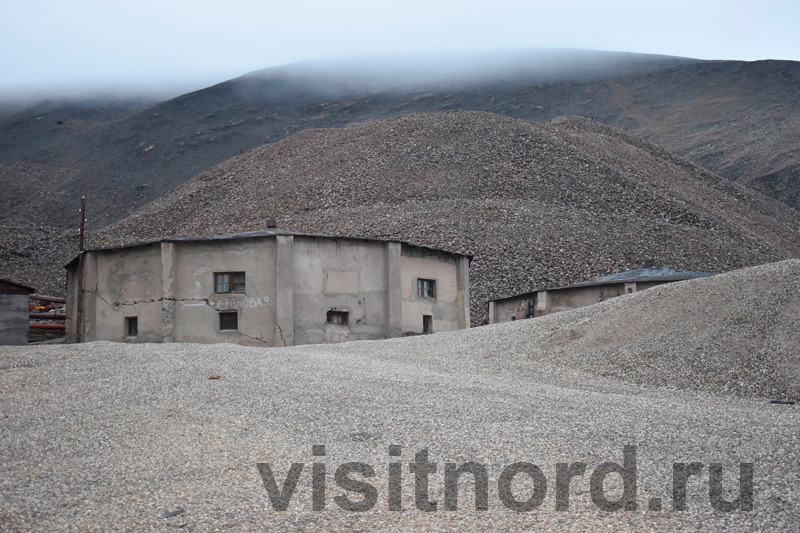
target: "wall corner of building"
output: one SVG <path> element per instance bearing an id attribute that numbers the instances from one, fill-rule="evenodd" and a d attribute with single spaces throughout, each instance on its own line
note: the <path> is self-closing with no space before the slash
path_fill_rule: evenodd
<path id="1" fill-rule="evenodd" d="M 386 338 L 402 337 L 402 294 L 401 261 L 402 243 L 390 241 L 385 243 L 386 279 L 386 307 L 385 311 L 386 315 L 385 319 L 386 323 Z"/>
<path id="2" fill-rule="evenodd" d="M 175 323 L 175 270 L 174 266 L 175 260 L 175 245 L 171 242 L 161 242 L 161 280 L 162 284 L 161 315 L 162 341 L 166 343 L 174 341 Z"/>
<path id="3" fill-rule="evenodd" d="M 549 314 L 550 304 L 548 296 L 548 291 L 538 291 L 536 297 L 536 301 L 535 316 L 537 317 Z"/>
<path id="4" fill-rule="evenodd" d="M 275 320 L 275 345 L 280 346 L 294 346 L 294 284 L 293 269 L 294 235 L 276 235 L 276 285 L 275 289 L 276 299 L 274 312 Z"/>
<path id="5" fill-rule="evenodd" d="M 79 305 L 82 305 L 81 319 L 77 327 L 80 328 L 80 335 L 79 342 L 85 342 L 97 340 L 97 310 L 98 258 L 96 254 L 90 251 L 83 252 L 82 272 L 79 273 L 81 285 L 79 300 Z M 94 281 L 94 288 L 92 288 L 90 281 Z"/>
<path id="6" fill-rule="evenodd" d="M 459 329 L 468 329 L 470 326 L 470 293 L 469 270 L 470 259 L 466 256 L 459 256 L 457 262 L 457 285 L 459 313 L 458 325 Z"/>

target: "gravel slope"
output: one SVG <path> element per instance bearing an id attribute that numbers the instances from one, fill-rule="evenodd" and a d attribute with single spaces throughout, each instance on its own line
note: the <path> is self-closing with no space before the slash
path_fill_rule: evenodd
<path id="1" fill-rule="evenodd" d="M 180 527 L 188 531 L 230 530 L 519 530 L 523 528 L 561 530 L 793 530 L 800 519 L 800 443 L 798 406 L 768 404 L 775 390 L 797 399 L 798 292 L 800 261 L 787 261 L 625 296 L 592 307 L 538 319 L 424 337 L 282 349 L 258 349 L 227 345 L 124 345 L 101 342 L 82 345 L 14 347 L 0 349 L 0 455 L 4 474 L 0 488 L 0 524 L 8 530 L 121 530 Z M 404 512 L 386 510 L 388 445 L 401 445 L 403 464 L 425 447 L 440 469 L 431 479 L 431 500 L 443 501 L 442 462 L 478 461 L 490 474 L 489 511 L 475 512 L 467 492 L 462 493 L 459 512 L 424 513 L 413 508 L 412 477 L 404 466 Z M 638 511 L 603 513 L 591 505 L 587 475 L 572 481 L 570 511 L 554 511 L 555 462 L 585 461 L 590 471 L 604 461 L 621 462 L 623 445 L 637 446 Z M 707 479 L 690 485 L 687 511 L 673 511 L 670 504 L 672 462 L 721 462 L 730 474 L 740 461 L 755 463 L 753 511 L 716 512 L 709 506 Z M 312 463 L 311 445 L 327 445 L 328 505 L 326 512 L 311 511 L 310 465 L 304 472 L 288 512 L 273 512 L 255 465 L 258 461 L 271 463 L 281 481 L 291 462 Z M 496 480 L 503 467 L 523 460 L 539 465 L 550 485 L 542 506 L 532 513 L 513 513 L 499 503 Z M 379 501 L 369 513 L 341 511 L 331 499 L 344 492 L 333 484 L 332 470 L 347 461 L 362 461 L 375 467 Z M 740 383 L 719 387 L 727 370 L 738 374 Z M 652 496 L 664 499 L 663 511 L 647 511 Z M 609 498 L 620 494 L 613 476 L 606 481 Z M 749 348 L 740 345 L 751 333 L 760 335 Z M 745 315 L 738 310 L 758 302 L 757 293 L 763 302 Z M 186 512 L 167 519 L 158 516 L 179 508 Z"/>
<path id="2" fill-rule="evenodd" d="M 471 270 L 472 324 L 486 323 L 487 299 L 585 280 L 595 276 L 637 268 L 651 258 L 661 266 L 701 271 L 718 272 L 800 256 L 800 217 L 795 210 L 699 168 L 637 138 L 579 117 L 563 117 L 544 125 L 480 112 L 450 112 L 412 115 L 334 130 L 306 131 L 278 143 L 266 145 L 223 163 L 119 222 L 92 235 L 92 244 L 108 245 L 173 236 L 206 235 L 262 229 L 266 218 L 278 217 L 279 227 L 313 233 L 359 236 L 379 236 L 475 255 Z"/>
<path id="3" fill-rule="evenodd" d="M 578 117 L 563 117 L 542 125 L 477 111 L 412 115 L 334 130 L 310 130 L 229 160 L 119 222 L 97 232 L 96 206 L 89 204 L 88 241 L 92 247 L 177 236 L 206 235 L 262 229 L 266 218 L 278 217 L 280 227 L 302 231 L 355 236 L 379 236 L 476 255 L 471 269 L 473 325 L 486 322 L 486 299 L 589 279 L 595 276 L 637 268 L 648 259 L 673 268 L 718 272 L 800 256 L 800 215 L 792 209 L 699 168 L 633 136 Z M 77 247 L 75 231 L 57 231 L 38 226 L 19 226 L 0 230 L 0 273 L 53 294 L 63 293 L 64 268 Z"/>

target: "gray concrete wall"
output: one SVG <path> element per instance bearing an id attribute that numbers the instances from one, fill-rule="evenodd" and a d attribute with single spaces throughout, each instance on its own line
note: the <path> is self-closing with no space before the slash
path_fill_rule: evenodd
<path id="1" fill-rule="evenodd" d="M 525 294 L 514 297 L 491 301 L 489 305 L 489 323 L 506 322 L 525 318 L 528 303 L 533 297 L 535 307 L 534 316 L 540 316 L 583 307 L 604 301 L 608 299 L 645 290 L 649 288 L 671 282 L 672 281 L 649 281 L 645 282 L 637 282 L 587 286 L 564 289 L 541 291 L 535 294 L 535 298 L 529 294 Z"/>
<path id="2" fill-rule="evenodd" d="M 386 338 L 389 325 L 387 319 L 387 256 L 385 243 L 339 239 L 322 239 L 309 237 L 295 236 L 293 240 L 293 322 L 294 344 L 328 343 L 354 340 Z M 326 323 L 328 310 L 348 311 L 348 322 L 346 326 Z"/>
<path id="3" fill-rule="evenodd" d="M 457 256 L 409 246 L 403 246 L 401 252 L 401 274 L 402 328 L 403 334 L 423 334 L 423 315 L 433 316 L 433 332 L 451 331 L 468 327 L 468 309 L 465 313 L 464 305 L 469 305 L 468 296 L 468 278 L 465 282 L 466 295 L 459 291 L 459 260 Z M 417 282 L 418 278 L 436 280 L 436 299 L 422 298 L 417 295 Z"/>
<path id="4" fill-rule="evenodd" d="M 432 315 L 434 332 L 463 328 L 469 326 L 469 259 L 389 242 L 292 235 L 281 235 L 259 238 L 206 241 L 181 241 L 86 253 L 84 262 L 85 298 L 82 339 L 127 342 L 230 342 L 252 345 L 282 346 L 382 338 L 422 332 L 422 315 Z M 67 341 L 76 340 L 77 263 L 68 270 Z M 215 294 L 215 272 L 245 272 L 245 292 Z M 418 277 L 437 280 L 436 300 L 422 300 L 416 296 L 416 281 Z M 232 309 L 238 313 L 238 331 L 219 330 L 219 312 Z M 328 323 L 328 311 L 347 311 L 349 320 L 343 325 Z M 138 318 L 138 336 L 126 336 L 126 317 Z"/>
<path id="5" fill-rule="evenodd" d="M 465 256 L 457 256 L 456 261 L 457 289 L 457 303 L 459 316 L 458 323 L 458 329 L 466 329 L 470 327 L 471 318 L 470 311 L 470 281 L 469 276 L 470 258 Z"/>
<path id="6" fill-rule="evenodd" d="M 161 246 L 157 244 L 143 247 L 87 253 L 85 264 L 85 292 L 87 297 L 84 313 L 86 340 L 104 340 L 120 342 L 162 342 L 161 299 L 163 295 L 161 268 Z M 138 316 L 138 337 L 127 337 L 125 329 L 125 317 Z"/>
<path id="7" fill-rule="evenodd" d="M 65 311 L 66 315 L 65 328 L 65 342 L 69 343 L 73 343 L 77 341 L 76 335 L 77 327 L 76 314 L 77 316 L 77 275 L 78 271 L 76 262 L 71 265 L 67 270 L 66 275 L 66 302 Z"/>
<path id="8" fill-rule="evenodd" d="M 545 312 L 541 313 L 543 315 L 583 307 L 604 301 L 605 300 L 625 294 L 625 289 L 624 284 L 614 284 L 612 285 L 602 285 L 564 289 L 553 291 L 548 291 L 548 304 Z"/>
<path id="9" fill-rule="evenodd" d="M 24 345 L 28 343 L 29 323 L 29 295 L 25 294 L 0 294 L 0 345 Z"/>
<path id="10" fill-rule="evenodd" d="M 288 235 L 276 236 L 276 255 L 275 259 L 276 271 L 276 311 L 275 332 L 276 346 L 294 346 L 294 236 Z"/>
<path id="11" fill-rule="evenodd" d="M 500 300 L 489 301 L 489 323 L 494 323 L 505 322 L 527 318 L 535 313 L 536 301 L 536 293 L 521 295 Z"/>
<path id="12" fill-rule="evenodd" d="M 174 247 L 172 253 L 165 252 L 165 264 L 168 256 L 173 256 L 173 274 L 164 273 L 164 279 L 173 278 L 174 318 L 165 325 L 165 331 L 173 330 L 173 341 L 203 343 L 228 342 L 249 345 L 275 345 L 276 301 L 276 246 L 274 237 L 254 239 L 204 242 L 186 242 L 164 243 Z M 245 272 L 245 293 L 215 293 L 215 273 Z M 219 312 L 227 310 L 238 312 L 238 331 L 219 330 Z"/>
<path id="13" fill-rule="evenodd" d="M 583 307 L 604 301 L 608 299 L 645 290 L 649 288 L 667 283 L 671 283 L 674 281 L 649 281 L 645 282 L 622 283 L 606 285 L 583 287 L 553 291 L 548 291 L 548 304 L 546 310 L 543 314 L 548 314 Z"/>

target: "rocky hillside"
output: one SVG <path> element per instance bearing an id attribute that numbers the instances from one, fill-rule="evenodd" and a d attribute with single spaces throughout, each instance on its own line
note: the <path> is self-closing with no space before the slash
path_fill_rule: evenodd
<path id="1" fill-rule="evenodd" d="M 471 269 L 473 323 L 485 321 L 487 298 L 583 280 L 593 276 L 634 268 L 651 259 L 664 266 L 714 272 L 800 256 L 799 221 L 793 209 L 679 159 L 639 139 L 579 117 L 562 117 L 543 125 L 476 111 L 409 115 L 335 130 L 309 130 L 238 156 L 201 175 L 143 209 L 93 235 L 93 245 L 105 245 L 179 235 L 204 235 L 260 229 L 267 218 L 276 217 L 280 227 L 307 232 L 392 238 L 476 255 Z"/>
<path id="2" fill-rule="evenodd" d="M 301 64 L 260 71 L 142 109 L 123 115 L 111 112 L 92 127 L 72 109 L 20 113 L 0 120 L 0 185 L 6 193 L 0 198 L 0 222 L 12 225 L 28 219 L 30 197 L 47 213 L 47 223 L 59 228 L 78 224 L 71 207 L 84 194 L 93 208 L 96 227 L 115 221 L 222 161 L 268 142 L 275 142 L 304 129 L 337 127 L 411 113 L 450 110 L 478 110 L 542 122 L 564 115 L 583 116 L 634 133 L 708 169 L 753 187 L 792 206 L 800 206 L 800 156 L 796 142 L 800 126 L 800 64 L 788 61 L 706 61 L 660 56 L 579 51 L 542 51 L 444 57 Z"/>

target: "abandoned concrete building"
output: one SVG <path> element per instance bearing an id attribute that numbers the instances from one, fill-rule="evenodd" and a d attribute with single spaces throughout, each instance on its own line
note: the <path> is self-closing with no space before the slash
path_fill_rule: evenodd
<path id="1" fill-rule="evenodd" d="M 36 289 L 8 280 L 0 279 L 0 345 L 24 345 L 28 343 L 29 333 L 29 310 L 30 294 L 34 293 Z"/>
<path id="2" fill-rule="evenodd" d="M 648 267 L 591 279 L 580 283 L 490 300 L 488 314 L 490 324 L 528 318 L 536 317 L 591 305 L 611 298 L 644 290 L 662 284 L 702 277 L 713 276 L 709 273 Z"/>
<path id="3" fill-rule="evenodd" d="M 126 342 L 228 342 L 251 345 L 280 346 L 385 338 L 469 328 L 469 257 L 395 241 L 315 235 L 271 229 L 256 232 L 200 238 L 178 238 L 86 251 L 67 265 L 67 342 L 102 340 Z"/>

